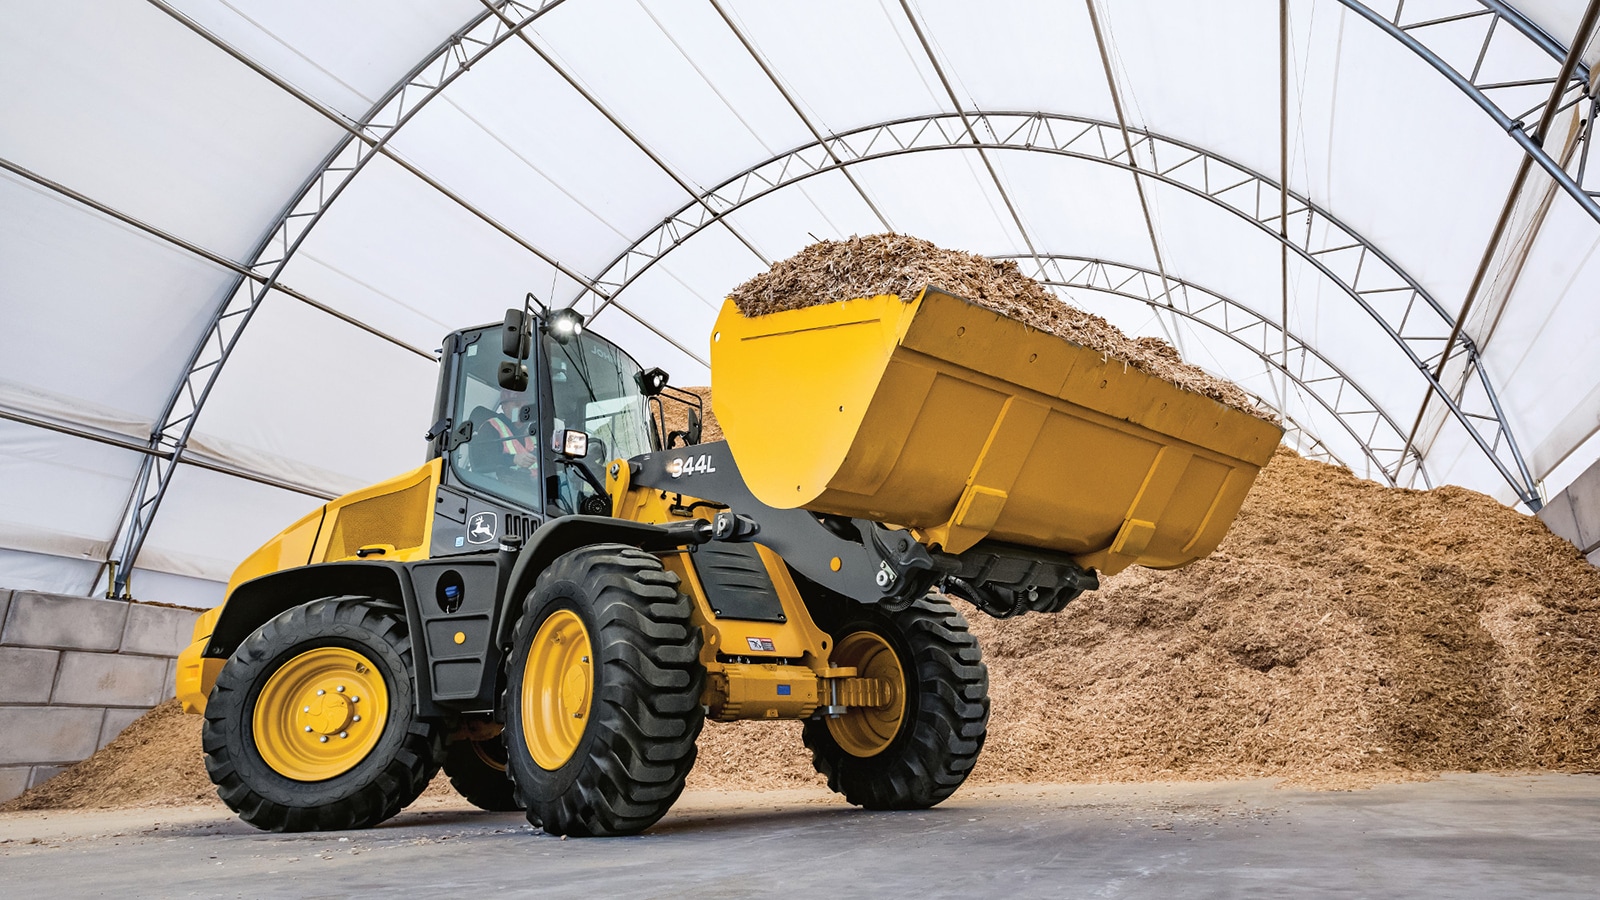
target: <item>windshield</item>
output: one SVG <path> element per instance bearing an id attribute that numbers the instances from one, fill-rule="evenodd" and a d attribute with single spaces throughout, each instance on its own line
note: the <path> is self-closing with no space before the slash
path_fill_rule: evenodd
<path id="1" fill-rule="evenodd" d="M 616 346 L 585 331 L 563 344 L 546 335 L 542 343 L 550 373 L 553 406 L 552 432 L 568 429 L 581 430 L 589 434 L 589 452 L 583 460 L 597 478 L 604 480 L 604 464 L 615 458 L 628 458 L 650 452 L 649 412 L 636 378 L 641 368 Z M 567 513 L 610 514 L 610 507 L 573 466 L 558 466 L 558 491 L 551 501 Z"/>
<path id="2" fill-rule="evenodd" d="M 534 511 L 540 508 L 541 458 L 537 410 L 532 388 L 525 392 L 503 390 L 497 380 L 498 365 L 504 358 L 496 341 L 479 338 L 465 347 L 455 409 L 463 420 L 472 422 L 471 439 L 452 450 L 451 464 L 465 484 L 490 492 Z"/>

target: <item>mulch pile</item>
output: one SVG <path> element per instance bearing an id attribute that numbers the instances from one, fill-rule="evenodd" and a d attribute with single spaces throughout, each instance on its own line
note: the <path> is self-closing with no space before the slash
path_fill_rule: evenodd
<path id="1" fill-rule="evenodd" d="M 1157 337 L 1131 338 L 1102 318 L 1069 305 L 1038 282 L 1022 273 L 1015 260 L 994 260 L 976 254 L 944 249 L 916 237 L 887 233 L 836 241 L 818 241 L 737 287 L 729 295 L 743 315 L 752 317 L 827 303 L 880 295 L 914 296 L 925 286 L 932 286 L 971 301 L 1017 321 L 1128 363 L 1131 367 L 1269 421 L 1277 421 L 1275 414 L 1261 407 L 1233 383 L 1215 377 L 1181 359 L 1174 347 Z"/>
<path id="2" fill-rule="evenodd" d="M 686 387 L 681 389 L 699 397 L 703 405 L 701 444 L 724 440 L 724 435 L 712 409 L 710 400 L 711 392 L 710 387 Z M 668 433 L 686 430 L 689 406 L 685 403 L 665 398 L 662 407 Z"/>
<path id="3" fill-rule="evenodd" d="M 1281 449 L 1261 476 L 1225 541 L 1213 556 L 1172 572 L 1131 568 L 1058 613 L 996 622 L 964 606 L 989 663 L 993 704 L 988 741 L 971 783 L 1209 779 L 1269 776 L 1308 786 L 1341 787 L 1430 776 L 1441 771 L 1600 770 L 1600 573 L 1541 523 L 1476 492 L 1450 486 L 1428 491 L 1388 489 Z M 173 701 L 135 723 L 108 747 L 3 809 L 180 803 L 213 796 L 199 759 L 199 717 L 180 715 Z M 732 789 L 786 788 L 820 783 L 800 742 L 798 722 L 707 723 L 689 787 Z"/>
<path id="4" fill-rule="evenodd" d="M 1217 779 L 1266 776 L 1314 787 L 1341 787 L 1424 777 L 1443 771 L 1600 770 L 1600 573 L 1541 522 L 1458 486 L 1422 491 L 1388 489 L 1281 449 L 1265 470 L 1217 553 L 1173 572 L 1135 568 L 1109 579 L 1061 613 L 998 621 L 965 608 L 989 664 L 992 706 L 988 740 L 971 783 Z M 752 787 L 816 783 L 793 723 L 743 723 L 737 728 L 707 725 L 691 787 Z"/>
<path id="5" fill-rule="evenodd" d="M 106 747 L 21 796 L 0 806 L 0 812 L 27 810 L 131 807 L 136 806 L 175 806 L 209 802 L 221 805 L 205 770 L 200 739 L 202 717 L 183 714 L 178 700 L 172 698 L 131 723 Z"/>

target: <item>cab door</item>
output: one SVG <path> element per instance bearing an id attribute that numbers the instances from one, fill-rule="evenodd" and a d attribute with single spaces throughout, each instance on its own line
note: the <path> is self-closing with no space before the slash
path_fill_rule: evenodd
<path id="1" fill-rule="evenodd" d="M 500 326 L 486 326 L 456 332 L 447 338 L 441 363 L 440 389 L 436 403 L 436 421 L 442 423 L 442 433 L 434 436 L 429 455 L 444 457 L 442 480 L 437 499 L 430 557 L 495 550 L 506 535 L 527 539 L 546 518 L 546 479 L 551 467 L 541 425 L 543 370 L 538 342 L 527 362 L 533 378 L 525 391 L 504 390 L 498 383 L 498 367 L 504 359 L 499 342 Z"/>

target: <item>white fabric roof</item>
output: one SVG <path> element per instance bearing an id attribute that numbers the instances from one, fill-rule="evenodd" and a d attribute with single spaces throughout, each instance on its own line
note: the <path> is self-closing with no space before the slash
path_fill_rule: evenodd
<path id="1" fill-rule="evenodd" d="M 599 314 L 592 326 L 683 384 L 706 383 L 706 337 L 724 291 L 813 240 L 893 229 L 973 252 L 1019 256 L 1064 296 L 1134 333 L 1169 337 L 1191 361 L 1238 382 L 1290 417 L 1297 446 L 1400 485 L 1459 483 L 1516 503 L 1520 488 L 1553 493 L 1600 455 L 1599 228 L 1595 214 L 1537 163 L 1522 181 L 1480 287 L 1474 281 L 1526 155 L 1506 123 L 1537 123 L 1571 44 L 1596 61 L 1579 0 L 1289 3 L 1287 66 L 1280 67 L 1278 5 L 1270 2 L 819 0 L 800 6 L 743 0 L 450 0 L 110 0 L 87 7 L 39 0 L 0 1 L 0 327 L 9 339 L 0 370 L 0 586 L 78 592 L 95 590 L 132 523 L 153 433 L 181 436 L 194 398 L 205 398 L 144 539 L 134 592 L 151 598 L 211 604 L 239 558 L 325 497 L 392 475 L 421 460 L 437 365 L 428 356 L 449 329 L 496 319 L 527 292 Z M 1588 156 L 1585 98 L 1555 115 L 1544 152 L 1576 177 Z M 1288 321 L 1279 259 L 1280 74 L 1288 89 Z M 1434 394 L 1426 376 L 1465 306 L 1465 322 Z M 1500 121 L 1440 69 L 1452 69 L 1509 117 Z M 277 283 L 238 329 L 252 289 L 276 273 Z M 1288 380 L 1278 364 L 1284 325 L 1292 336 Z"/>

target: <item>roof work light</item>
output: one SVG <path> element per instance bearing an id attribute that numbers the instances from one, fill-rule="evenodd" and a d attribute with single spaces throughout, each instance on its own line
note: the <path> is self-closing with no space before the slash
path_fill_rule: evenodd
<path id="1" fill-rule="evenodd" d="M 583 332 L 584 316 L 574 309 L 566 308 L 551 312 L 548 317 L 545 330 L 552 335 L 559 343 L 565 343 Z"/>

